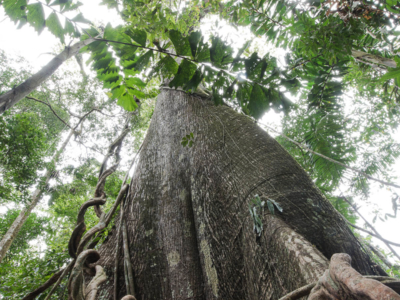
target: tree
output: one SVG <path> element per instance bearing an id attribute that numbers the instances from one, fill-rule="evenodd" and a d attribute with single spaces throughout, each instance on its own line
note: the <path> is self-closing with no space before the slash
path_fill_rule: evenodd
<path id="1" fill-rule="evenodd" d="M 116 206 L 106 214 L 97 207 L 104 202 L 102 186 L 106 179 L 101 170 L 94 198 L 83 204 L 70 243 L 69 251 L 73 259 L 66 270 L 72 270 L 68 282 L 70 299 L 95 299 L 97 291 L 100 299 L 118 298 L 127 294 L 146 299 L 197 298 L 215 299 L 258 298 L 278 298 L 299 287 L 319 280 L 310 296 L 317 299 L 324 293 L 336 297 L 362 297 L 370 292 L 367 288 L 358 290 L 343 279 L 347 273 L 357 280 L 365 280 L 348 266 L 348 257 L 334 253 L 346 253 L 351 256 L 353 268 L 364 275 L 386 275 L 382 269 L 372 261 L 343 218 L 315 186 L 305 172 L 276 141 L 254 124 L 254 120 L 222 104 L 232 98 L 237 100 L 236 109 L 258 119 L 269 107 L 287 112 L 292 105 L 280 87 L 294 91 L 299 88 L 301 79 L 309 82 L 308 97 L 311 115 L 325 114 L 319 121 L 332 111 L 340 112 L 336 96 L 341 93 L 341 84 L 331 79 L 347 68 L 350 41 L 360 29 L 354 21 L 355 30 L 343 27 L 347 54 L 341 55 L 336 42 L 315 56 L 309 44 L 301 51 L 293 51 L 296 61 L 301 52 L 301 65 L 307 65 L 306 58 L 312 61 L 307 70 L 280 69 L 275 59 L 268 56 L 260 57 L 255 53 L 242 56 L 248 45 L 243 47 L 233 57 L 233 49 L 216 35 L 207 43 L 201 33 L 194 31 L 189 20 L 201 18 L 204 12 L 195 4 L 181 11 L 148 2 L 143 6 L 126 3 L 122 13 L 128 25 L 115 28 L 106 25 L 103 38 L 97 38 L 83 50 L 89 52 L 98 77 L 110 91 L 109 97 L 130 112 L 138 107 L 136 97 L 145 100 L 148 96 L 141 72 L 153 61 L 151 75 L 160 74 L 164 80 L 149 130 L 140 151 L 139 160 L 116 225 L 98 251 L 91 250 L 90 237 L 99 232 L 95 226 L 83 235 L 84 214 L 88 206 L 95 206 L 96 214 L 100 217 L 99 228 L 109 221 Z M 248 16 L 246 4 L 254 2 L 246 1 L 233 8 L 246 23 L 258 28 L 257 22 Z M 395 300 L 400 296 L 376 281 L 368 282 L 372 288 L 390 294 Z M 278 3 L 261 1 L 256 4 L 262 7 L 276 4 L 275 12 L 286 10 L 283 2 Z M 302 22 L 293 18 L 292 23 L 310 23 L 306 13 L 293 12 Z M 84 270 L 94 278 L 87 287 L 83 282 Z M 87 39 L 100 33 L 94 28 L 85 30 Z M 126 186 L 124 181 L 117 203 L 125 198 Z M 286 36 L 268 31 L 281 42 Z M 331 273 L 324 273 L 332 256 Z M 119 7 L 117 2 L 105 1 L 111 7 Z M 178 16 L 180 21 L 172 22 L 170 16 Z M 329 26 L 315 32 L 331 31 Z M 334 284 L 347 287 L 333 290 Z M 333 52 L 334 58 L 326 59 Z"/>

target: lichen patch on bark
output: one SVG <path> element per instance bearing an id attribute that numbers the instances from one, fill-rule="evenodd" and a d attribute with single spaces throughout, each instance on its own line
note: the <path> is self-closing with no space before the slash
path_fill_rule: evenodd
<path id="1" fill-rule="evenodd" d="M 170 267 L 175 267 L 180 261 L 180 256 L 178 252 L 177 251 L 173 251 L 169 253 L 168 253 L 167 257 L 168 263 Z"/>
<path id="2" fill-rule="evenodd" d="M 218 276 L 215 268 L 212 261 L 210 248 L 206 240 L 202 240 L 200 244 L 201 250 L 204 256 L 204 260 L 206 273 L 208 281 L 208 284 L 211 285 L 213 293 L 215 297 L 218 297 Z"/>

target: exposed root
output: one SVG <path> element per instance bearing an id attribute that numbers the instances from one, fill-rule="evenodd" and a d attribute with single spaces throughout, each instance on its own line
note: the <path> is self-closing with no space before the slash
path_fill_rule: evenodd
<path id="1" fill-rule="evenodd" d="M 348 299 L 371 300 L 400 300 L 400 283 L 397 279 L 384 276 L 363 276 L 351 267 L 351 257 L 345 253 L 333 254 L 329 267 L 318 281 L 302 287 L 286 295 L 278 300 L 294 300 L 309 295 L 308 300 L 325 300 Z"/>
<path id="2" fill-rule="evenodd" d="M 400 295 L 379 281 L 363 277 L 362 275 L 352 268 L 350 264 L 351 260 L 350 256 L 344 253 L 332 255 L 329 269 L 325 272 L 311 292 L 308 300 L 327 299 L 354 299 L 375 300 L 382 299 L 400 300 Z"/>
<path id="3" fill-rule="evenodd" d="M 363 276 L 351 267 L 351 258 L 348 254 L 342 253 L 332 255 L 329 269 L 321 277 L 319 281 L 300 288 L 286 295 L 278 300 L 294 300 L 309 295 L 308 300 L 325 300 L 348 299 L 371 300 L 400 300 L 400 283 L 397 279 L 383 276 Z"/>
<path id="4" fill-rule="evenodd" d="M 137 299 L 133 296 L 131 295 L 127 295 L 125 296 L 120 300 L 135 300 Z"/>

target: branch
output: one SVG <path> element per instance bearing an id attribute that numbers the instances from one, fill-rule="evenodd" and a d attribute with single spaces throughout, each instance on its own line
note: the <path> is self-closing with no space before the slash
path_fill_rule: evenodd
<path id="1" fill-rule="evenodd" d="M 324 155 L 314 151 L 306 146 L 302 144 L 297 142 L 283 134 L 283 133 L 278 131 L 267 125 L 257 121 L 257 123 L 264 126 L 273 131 L 277 133 L 282 137 L 309 152 L 316 155 L 321 157 L 331 162 L 339 165 L 343 167 L 351 170 L 371 180 L 373 180 L 385 185 L 391 186 L 396 188 L 400 188 L 400 185 L 399 185 L 392 183 L 387 182 L 371 176 L 360 170 L 356 168 L 347 165 L 328 157 Z M 245 115 L 248 117 L 250 116 Z"/>
<path id="2" fill-rule="evenodd" d="M 65 121 L 59 116 L 49 103 L 47 103 L 41 100 L 37 99 L 33 97 L 26 96 L 25 98 L 36 101 L 37 102 L 41 103 L 49 107 L 55 116 L 63 123 L 69 128 L 72 129 L 72 127 Z"/>
<path id="3" fill-rule="evenodd" d="M 317 282 L 315 282 L 299 288 L 293 291 L 281 298 L 278 300 L 291 300 L 298 299 L 305 296 L 308 296 L 313 288 L 315 287 L 316 283 Z"/>
<path id="4" fill-rule="evenodd" d="M 390 268 L 393 268 L 394 266 L 380 251 L 374 246 L 369 242 L 367 240 L 367 244 L 368 246 L 374 254 L 378 256 L 380 260 Z M 395 267 L 399 267 L 397 266 L 395 266 Z"/>
<path id="5" fill-rule="evenodd" d="M 389 245 L 394 243 L 392 243 L 384 239 L 379 233 L 363 216 L 358 210 L 358 208 L 354 205 L 342 194 L 343 199 L 351 206 L 354 210 L 364 221 L 375 233 L 375 235 L 370 233 L 368 233 L 382 240 L 397 258 L 400 260 L 400 256 L 397 253 L 397 252 Z M 400 247 L 400 245 L 398 244 L 394 244 L 395 245 L 399 247 Z M 364 229 L 360 229 L 360 230 L 365 231 Z"/>
<path id="6" fill-rule="evenodd" d="M 3 113 L 17 103 L 22 99 L 28 95 L 33 91 L 41 84 L 51 76 L 62 64 L 71 57 L 79 53 L 80 49 L 93 42 L 96 38 L 90 38 L 79 42 L 71 46 L 67 46 L 61 53 L 56 56 L 45 66 L 38 72 L 30 77 L 22 83 L 5 93 L 0 96 L 0 114 Z"/>
<path id="7" fill-rule="evenodd" d="M 42 285 L 36 289 L 25 296 L 22 300 L 34 300 L 35 298 L 46 290 L 58 280 L 64 271 L 66 269 L 60 269 L 59 271 L 54 274 Z"/>
<path id="8" fill-rule="evenodd" d="M 392 242 L 383 238 L 379 235 L 373 233 L 354 224 L 353 224 L 347 220 L 345 221 L 351 226 L 372 236 L 377 238 L 383 241 L 384 243 L 393 245 L 397 247 L 400 247 L 400 244 Z"/>
<path id="9" fill-rule="evenodd" d="M 70 272 L 73 266 L 74 266 L 75 260 L 72 260 L 64 270 L 60 277 L 59 277 L 57 281 L 44 300 L 49 300 L 52 295 L 61 282 L 63 278 L 64 278 L 66 274 Z"/>

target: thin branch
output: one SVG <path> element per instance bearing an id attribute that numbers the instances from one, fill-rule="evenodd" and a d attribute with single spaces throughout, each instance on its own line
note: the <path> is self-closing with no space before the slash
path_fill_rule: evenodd
<path id="1" fill-rule="evenodd" d="M 315 282 L 299 288 L 293 291 L 281 298 L 278 300 L 291 300 L 298 299 L 305 296 L 308 296 L 313 288 L 315 287 L 316 283 L 317 282 Z"/>
<path id="2" fill-rule="evenodd" d="M 178 55 L 163 49 L 160 50 L 160 49 L 143 46 L 130 43 L 128 43 L 117 41 L 101 38 L 94 38 L 94 40 L 98 41 L 102 41 L 112 43 L 120 44 L 134 47 L 139 48 L 155 51 L 157 52 L 166 54 L 183 59 L 189 61 L 196 63 L 200 63 L 197 61 L 184 56 Z"/>
<path id="3" fill-rule="evenodd" d="M 268 16 L 264 13 L 261 12 L 256 9 L 252 8 L 254 9 L 252 10 L 260 15 L 262 15 L 271 21 L 275 24 L 281 27 L 286 28 L 286 26 L 280 23 L 279 22 L 274 20 Z"/>
<path id="4" fill-rule="evenodd" d="M 62 280 L 65 276 L 65 275 L 69 273 L 74 265 L 75 261 L 76 260 L 72 260 L 64 270 L 60 277 L 59 277 L 57 281 L 46 297 L 45 300 L 49 300 L 52 295 L 55 291 L 57 287 L 58 287 Z"/>
<path id="5" fill-rule="evenodd" d="M 46 290 L 58 280 L 64 271 L 64 269 L 60 269 L 60 270 L 52 275 L 46 282 L 36 289 L 25 296 L 22 300 L 32 300 L 34 299 Z"/>
<path id="6" fill-rule="evenodd" d="M 372 232 L 362 228 L 363 227 L 356 226 L 358 225 L 353 224 L 347 220 L 345 221 L 351 226 L 372 236 L 377 238 L 381 240 L 387 244 L 390 244 L 397 247 L 400 247 L 400 244 L 396 243 L 390 241 L 385 239 L 378 235 L 373 233 Z"/>
<path id="7" fill-rule="evenodd" d="M 267 125 L 257 121 L 257 123 L 264 126 L 273 131 L 277 133 L 282 137 L 302 148 L 306 151 L 321 157 L 331 162 L 353 171 L 371 180 L 373 180 L 385 185 L 391 186 L 396 188 L 400 188 L 400 185 L 392 183 L 387 182 L 371 176 L 360 170 L 356 168 L 352 167 L 340 162 L 314 151 L 306 146 L 300 143 L 299 143 L 288 137 L 281 132 Z M 245 115 L 248 117 L 250 116 Z"/>
<path id="8" fill-rule="evenodd" d="M 394 266 L 378 249 L 369 242 L 367 242 L 368 247 L 369 247 L 374 254 L 378 256 L 380 260 L 390 268 L 393 268 Z"/>
<path id="9" fill-rule="evenodd" d="M 375 233 L 376 234 L 368 233 L 382 240 L 395 256 L 400 260 L 400 256 L 397 253 L 390 245 L 391 244 L 396 245 L 394 246 L 400 247 L 400 245 L 399 244 L 395 244 L 384 239 L 379 233 L 364 217 L 358 210 L 358 208 L 354 205 L 342 194 L 342 197 L 354 210 L 364 221 Z M 357 228 L 360 230 L 365 231 L 364 229 Z M 354 226 L 356 225 L 351 225 Z"/>
<path id="10" fill-rule="evenodd" d="M 49 107 L 55 116 L 63 123 L 69 128 L 72 129 L 72 127 L 65 121 L 59 116 L 50 104 L 38 99 L 34 98 L 35 97 L 26 96 L 25 98 L 36 101 L 37 102 L 41 103 Z"/>
<path id="11" fill-rule="evenodd" d="M 96 149 L 96 148 L 85 145 L 82 141 L 78 140 L 76 140 L 74 141 L 78 143 L 87 149 L 89 149 L 102 155 L 103 155 L 105 154 L 101 152 L 101 150 Z"/>
<path id="12" fill-rule="evenodd" d="M 307 63 L 312 61 L 312 60 L 317 58 L 321 56 L 323 54 L 320 54 L 316 55 L 316 56 L 304 61 L 302 61 L 298 63 L 289 69 L 289 71 L 294 69 L 301 65 L 303 65 Z"/>

